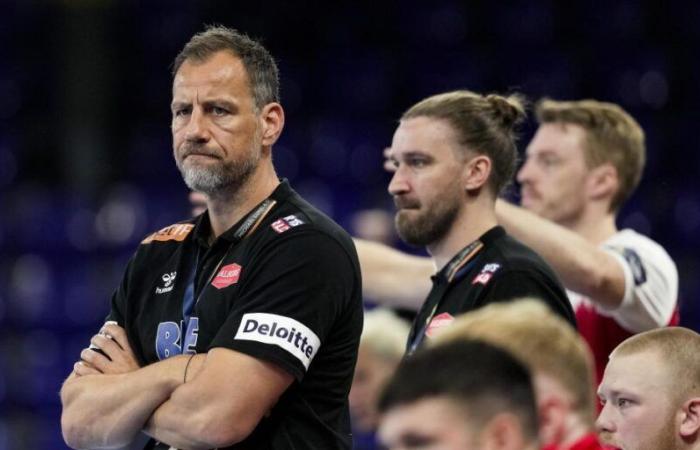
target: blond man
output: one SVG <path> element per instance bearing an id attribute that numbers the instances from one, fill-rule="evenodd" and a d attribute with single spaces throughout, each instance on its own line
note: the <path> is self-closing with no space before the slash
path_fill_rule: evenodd
<path id="1" fill-rule="evenodd" d="M 595 404 L 592 379 L 593 375 L 592 357 L 585 343 L 566 322 L 551 312 L 538 301 L 531 299 L 524 299 L 505 304 L 494 304 L 462 316 L 435 338 L 435 346 L 457 341 L 478 339 L 503 348 L 523 363 L 531 372 L 534 386 L 539 418 L 539 438 L 545 450 L 592 450 L 601 448 L 594 431 Z"/>
<path id="2" fill-rule="evenodd" d="M 691 450 L 700 449 L 700 357 L 700 335 L 693 331 L 682 327 L 671 327 L 642 333 L 628 339 L 618 346 L 612 353 L 598 392 L 603 407 L 596 424 L 602 440 L 609 445 L 627 450 Z"/>

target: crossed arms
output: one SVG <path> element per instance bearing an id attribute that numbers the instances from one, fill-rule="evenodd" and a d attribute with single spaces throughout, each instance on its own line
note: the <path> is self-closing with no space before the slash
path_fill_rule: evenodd
<path id="1" fill-rule="evenodd" d="M 202 449 L 224 447 L 245 439 L 293 381 L 292 375 L 275 365 L 229 349 L 215 348 L 204 354 L 175 356 L 140 368 L 130 347 L 124 329 L 114 324 L 106 324 L 101 331 L 91 339 L 91 343 L 103 350 L 110 359 L 90 349 L 82 350 L 81 358 L 61 389 L 63 411 L 61 422 L 64 438 L 70 447 L 108 449 L 127 445 L 141 431 L 158 440 L 180 449 Z M 183 379 L 187 365 L 187 380 Z"/>

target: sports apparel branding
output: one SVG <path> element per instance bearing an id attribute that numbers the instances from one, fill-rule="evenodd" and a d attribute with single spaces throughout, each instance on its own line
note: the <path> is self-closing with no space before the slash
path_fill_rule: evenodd
<path id="1" fill-rule="evenodd" d="M 304 224 L 304 222 L 295 215 L 290 215 L 283 218 L 277 220 L 272 223 L 271 226 L 277 233 L 282 233 L 293 227 Z"/>
<path id="2" fill-rule="evenodd" d="M 646 272 L 643 264 L 641 259 L 636 251 L 630 248 L 623 248 L 622 251 L 623 256 L 627 261 L 632 272 L 632 273 L 636 287 L 646 282 Z"/>
<path id="3" fill-rule="evenodd" d="M 277 346 L 285 350 L 294 356 L 308 369 L 309 365 L 313 359 L 321 344 L 320 340 L 314 332 L 303 324 L 291 318 L 281 315 L 265 313 L 247 313 L 242 318 L 240 325 L 234 340 L 242 340 L 255 341 Z"/>
<path id="4" fill-rule="evenodd" d="M 486 285 L 491 279 L 496 271 L 500 269 L 500 264 L 496 263 L 489 263 L 484 266 L 480 272 L 472 281 L 472 285 L 479 284 Z"/>
<path id="5" fill-rule="evenodd" d="M 174 287 L 174 283 L 177 273 L 178 272 L 169 272 L 171 273 L 166 273 L 162 275 L 163 287 L 155 287 L 155 294 L 161 294 L 166 293 L 172 291 Z"/>
<path id="6" fill-rule="evenodd" d="M 155 346 L 157 355 L 160 361 L 176 355 L 183 354 L 195 354 L 198 337 L 199 325 L 199 318 L 194 316 L 190 318 L 185 329 L 185 321 L 178 323 L 170 321 L 159 323 L 157 328 Z"/>
<path id="7" fill-rule="evenodd" d="M 445 312 L 438 315 L 433 318 L 430 323 L 425 332 L 428 337 L 434 337 L 437 332 L 441 329 L 449 325 L 454 321 L 454 317 L 450 313 Z"/>
<path id="8" fill-rule="evenodd" d="M 222 267 L 216 276 L 212 281 L 211 284 L 218 289 L 222 289 L 237 283 L 239 279 L 242 268 L 241 266 L 235 263 L 233 263 Z"/>
<path id="9" fill-rule="evenodd" d="M 192 224 L 175 224 L 164 228 L 152 234 L 143 240 L 141 244 L 147 244 L 155 241 L 159 241 L 163 242 L 172 240 L 182 242 L 195 226 Z"/>

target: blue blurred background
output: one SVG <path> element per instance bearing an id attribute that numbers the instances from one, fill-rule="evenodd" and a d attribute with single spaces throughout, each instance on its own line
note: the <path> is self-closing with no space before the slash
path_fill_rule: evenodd
<path id="1" fill-rule="evenodd" d="M 700 95 L 696 76 L 700 59 L 700 2 L 668 1 L 563 2 L 551 1 L 464 2 L 452 1 L 299 2 L 274 0 L 255 2 L 92 0 L 0 0 L 0 324 L 0 449 L 65 449 L 60 436 L 59 385 L 108 310 L 108 300 L 136 243 L 150 231 L 185 218 L 189 213 L 186 189 L 172 160 L 169 128 L 170 62 L 189 37 L 208 23 L 223 23 L 261 38 L 279 62 L 287 126 L 274 154 L 278 170 L 302 193 L 349 229 L 355 212 L 367 208 L 390 208 L 381 153 L 390 140 L 400 111 L 425 96 L 454 88 L 504 92 L 519 90 L 534 100 L 544 95 L 559 99 L 595 98 L 619 103 L 638 119 L 647 133 L 649 156 L 643 184 L 620 216 L 620 223 L 652 236 L 666 247 L 680 268 L 682 323 L 698 330 L 700 323 L 697 268 L 700 221 L 698 130 Z M 523 132 L 523 143 L 532 135 L 532 122 Z"/>

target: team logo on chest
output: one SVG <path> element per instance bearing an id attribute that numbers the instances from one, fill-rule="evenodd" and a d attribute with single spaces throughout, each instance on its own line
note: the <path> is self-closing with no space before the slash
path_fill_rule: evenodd
<path id="1" fill-rule="evenodd" d="M 237 283 L 239 279 L 242 268 L 241 266 L 235 263 L 233 263 L 222 267 L 218 273 L 214 278 L 210 284 L 218 289 L 222 289 Z"/>
<path id="2" fill-rule="evenodd" d="M 163 274 L 161 278 L 162 280 L 162 286 L 155 287 L 155 293 L 160 294 L 167 293 L 173 290 L 175 280 L 177 273 L 176 271 Z"/>

